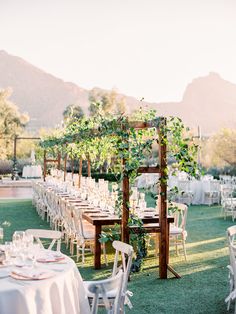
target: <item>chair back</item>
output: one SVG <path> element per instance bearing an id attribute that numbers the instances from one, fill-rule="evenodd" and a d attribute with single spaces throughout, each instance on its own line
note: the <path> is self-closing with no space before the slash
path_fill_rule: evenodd
<path id="1" fill-rule="evenodd" d="M 134 250 L 132 246 L 123 242 L 119 241 L 113 241 L 112 245 L 115 249 L 115 256 L 112 275 L 114 277 L 120 269 L 122 269 L 124 273 L 122 287 L 122 307 L 124 304 L 124 300 L 126 295 L 127 289 L 128 280 L 132 263 L 132 259 Z M 121 255 L 121 264 L 119 267 L 119 255 Z"/>
<path id="2" fill-rule="evenodd" d="M 234 287 L 236 283 L 236 247 L 235 243 L 236 229 L 236 225 L 232 226 L 227 229 L 227 235 L 229 251 L 230 265 L 230 267 L 233 273 L 234 283 Z"/>
<path id="3" fill-rule="evenodd" d="M 121 269 L 116 275 L 108 279 L 90 282 L 87 288 L 89 292 L 93 295 L 93 298 L 91 310 L 91 314 L 97 314 L 100 301 L 102 299 L 103 302 L 108 313 L 112 314 L 116 314 L 120 313 L 121 301 L 122 285 L 123 273 Z M 115 291 L 116 296 L 111 310 L 111 305 L 108 298 L 109 294 L 109 292 L 113 292 Z"/>
<path id="4" fill-rule="evenodd" d="M 82 217 L 83 209 L 79 208 L 77 208 L 73 205 L 71 205 L 73 213 L 73 218 L 74 228 L 77 232 L 78 236 L 82 239 L 86 239 L 85 233 L 84 232 L 83 221 Z"/>
<path id="5" fill-rule="evenodd" d="M 178 203 L 174 202 L 172 202 L 168 205 L 171 206 L 167 209 L 171 210 L 173 207 L 174 211 L 173 210 L 172 214 L 174 218 L 174 224 L 175 226 L 183 229 L 184 230 L 185 230 L 187 219 L 188 206 L 185 204 Z"/>
<path id="6" fill-rule="evenodd" d="M 48 248 L 49 249 L 51 250 L 56 242 L 57 242 L 56 250 L 59 251 L 60 251 L 61 245 L 61 241 L 62 233 L 59 231 L 50 230 L 42 229 L 28 229 L 25 231 L 27 235 L 28 234 L 32 235 L 40 246 L 42 248 L 44 248 L 43 243 L 42 245 L 41 239 L 50 239 L 52 240 Z"/>

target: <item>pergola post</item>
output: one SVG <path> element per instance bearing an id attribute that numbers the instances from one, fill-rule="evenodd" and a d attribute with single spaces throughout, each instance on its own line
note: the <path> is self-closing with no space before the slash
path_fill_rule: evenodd
<path id="1" fill-rule="evenodd" d="M 167 119 L 163 118 L 160 125 L 159 130 L 159 153 L 160 175 L 160 191 L 159 195 L 160 199 L 159 205 L 160 204 L 159 212 L 160 220 L 160 233 L 159 250 L 161 253 L 159 256 L 159 269 L 160 269 L 159 273 L 161 279 L 167 279 L 168 259 L 169 254 L 168 249 L 169 233 L 167 219 L 167 187 L 166 183 L 167 175 L 166 171 L 167 171 L 166 148 L 166 120 Z"/>
<path id="2" fill-rule="evenodd" d="M 121 235 L 122 242 L 129 243 L 129 229 L 128 225 L 129 215 L 129 178 L 127 173 L 125 169 L 126 161 L 124 157 L 122 160 L 123 175 L 122 186 L 123 199 L 122 210 Z M 126 140 L 127 147 L 122 150 L 125 151 L 128 153 L 129 149 L 128 144 L 128 140 Z M 122 126 L 123 130 L 124 130 L 128 132 L 127 127 L 126 129 L 124 125 Z"/>
<path id="3" fill-rule="evenodd" d="M 129 229 L 128 225 L 129 215 L 129 206 L 128 208 L 129 200 L 129 179 L 127 175 L 125 173 L 124 175 L 122 185 L 123 200 L 122 211 L 122 216 L 121 235 L 122 242 L 129 243 Z M 125 164 L 125 160 L 123 160 L 123 167 Z"/>
<path id="4" fill-rule="evenodd" d="M 60 170 L 61 170 L 61 154 L 62 153 L 58 152 L 57 165 L 57 169 Z"/>
<path id="5" fill-rule="evenodd" d="M 74 160 L 72 157 L 71 162 L 71 168 L 72 180 L 74 176 Z"/>
<path id="6" fill-rule="evenodd" d="M 67 153 L 64 157 L 64 183 L 66 181 L 67 169 L 66 170 L 67 160 Z"/>
<path id="7" fill-rule="evenodd" d="M 82 158 L 80 158 L 79 163 L 79 172 L 78 185 L 79 189 L 81 187 L 81 183 L 82 171 L 82 166 L 83 162 Z"/>
<path id="8" fill-rule="evenodd" d="M 47 159 L 47 152 L 45 148 L 44 150 L 44 165 L 43 174 L 43 178 L 44 182 L 46 180 L 47 170 L 47 163 L 50 162 L 57 163 L 57 169 L 60 170 L 61 168 L 61 155 L 58 151 L 58 154 L 57 159 Z"/>
<path id="9" fill-rule="evenodd" d="M 13 170 L 11 179 L 14 180 L 19 180 L 19 177 L 17 169 L 17 160 L 16 156 L 17 146 L 17 139 L 18 139 L 17 135 L 15 135 L 14 140 L 14 147 L 13 151 L 14 149 L 13 155 L 14 153 L 13 158 Z"/>
<path id="10" fill-rule="evenodd" d="M 44 160 L 43 175 L 43 181 L 47 180 L 46 179 L 46 173 L 47 169 L 46 171 L 47 166 L 46 153 L 46 149 L 44 149 Z"/>

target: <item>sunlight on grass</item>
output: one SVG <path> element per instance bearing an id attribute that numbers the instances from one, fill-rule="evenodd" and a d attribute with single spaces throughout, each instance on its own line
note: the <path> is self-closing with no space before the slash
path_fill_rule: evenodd
<path id="1" fill-rule="evenodd" d="M 170 314 L 174 313 L 181 314 L 188 314 L 233 313 L 233 311 L 227 312 L 224 300 L 228 292 L 228 283 L 227 281 L 228 271 L 226 267 L 229 262 L 227 247 L 225 236 L 226 229 L 233 224 L 231 220 L 224 220 L 220 215 L 220 206 L 193 206 L 189 208 L 187 226 L 188 236 L 186 244 L 187 250 L 187 261 L 185 261 L 180 249 L 180 256 L 176 256 L 174 246 L 171 247 L 170 254 L 170 265 L 183 277 L 179 279 L 158 280 L 158 258 L 154 255 L 155 251 L 153 245 L 149 248 L 147 257 L 144 261 L 143 272 L 132 274 L 129 284 L 129 288 L 134 294 L 132 301 L 134 308 L 131 310 L 127 309 L 126 313 L 137 314 L 148 314 L 161 313 Z M 15 230 L 24 230 L 28 228 L 49 228 L 49 224 L 40 219 L 31 204 L 30 200 L 23 200 L 13 201 L 0 201 L 0 222 L 9 221 L 10 225 L 4 227 L 4 240 L 7 241 L 11 239 L 12 235 Z M 76 263 L 83 278 L 87 280 L 105 278 L 111 274 L 111 270 L 113 263 L 114 255 L 110 249 L 108 249 L 108 256 L 109 266 L 105 267 L 103 259 L 102 269 L 98 271 L 93 269 L 93 255 L 90 253 L 86 253 L 86 261 L 83 268 L 81 262 Z M 69 254 L 63 243 L 62 250 L 64 253 Z M 169 278 L 175 277 L 170 273 L 168 273 Z"/>

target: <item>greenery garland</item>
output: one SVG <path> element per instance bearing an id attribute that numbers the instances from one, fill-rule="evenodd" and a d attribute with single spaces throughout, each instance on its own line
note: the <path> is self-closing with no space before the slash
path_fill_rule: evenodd
<path id="1" fill-rule="evenodd" d="M 190 175 L 196 177 L 199 175 L 196 159 L 197 147 L 188 135 L 187 130 L 180 119 L 175 117 L 170 117 L 165 125 L 160 124 L 160 118 L 157 118 L 154 110 L 143 112 L 140 110 L 128 119 L 125 115 L 120 115 L 116 116 L 107 114 L 106 115 L 98 114 L 93 117 L 85 117 L 78 119 L 68 120 L 60 136 L 50 136 L 42 140 L 40 144 L 42 148 L 57 148 L 57 150 L 62 150 L 66 142 L 66 152 L 75 158 L 89 159 L 95 168 L 99 168 L 106 161 L 110 170 L 118 174 L 120 183 L 125 175 L 133 184 L 138 175 L 137 170 L 142 164 L 146 157 L 152 150 L 152 143 L 157 140 L 156 128 L 160 128 L 161 134 L 168 135 L 161 138 L 161 145 L 166 144 L 168 149 L 167 154 L 168 158 L 167 162 L 172 164 L 173 175 L 178 171 L 185 171 Z M 132 243 L 136 248 L 136 258 L 133 266 L 133 270 L 137 271 L 141 268 L 143 257 L 146 256 L 146 241 L 147 236 L 142 228 L 143 224 L 141 219 L 130 213 L 129 226 L 138 226 L 138 232 L 131 234 L 130 239 Z M 132 121 L 140 121 L 151 122 L 149 129 L 136 129 L 132 127 Z M 119 187 L 119 196 L 116 208 L 117 214 L 121 215 L 122 205 L 122 194 Z M 159 178 L 159 183 L 163 183 L 167 184 L 168 176 L 168 169 L 166 169 L 163 177 Z M 101 239 L 102 242 L 109 240 L 112 233 L 106 235 L 102 232 Z M 122 165 L 122 159 L 126 160 L 125 165 Z M 111 162 L 115 157 L 117 162 Z M 178 192 L 175 187 L 174 192 Z M 130 208 L 130 204 L 126 205 Z"/>

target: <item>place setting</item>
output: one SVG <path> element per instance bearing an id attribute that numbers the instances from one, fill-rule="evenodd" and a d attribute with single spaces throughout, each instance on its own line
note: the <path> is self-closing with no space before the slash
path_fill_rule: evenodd
<path id="1" fill-rule="evenodd" d="M 42 248 L 39 243 L 34 243 L 34 239 L 32 235 L 28 234 L 23 231 L 15 231 L 12 237 L 12 241 L 6 241 L 4 245 L 1 245 L 0 249 L 0 280 L 9 277 L 18 280 L 41 280 L 50 278 L 56 275 L 56 272 L 49 267 L 45 266 L 48 264 L 67 264 L 65 257 L 61 252 L 54 251 Z"/>

